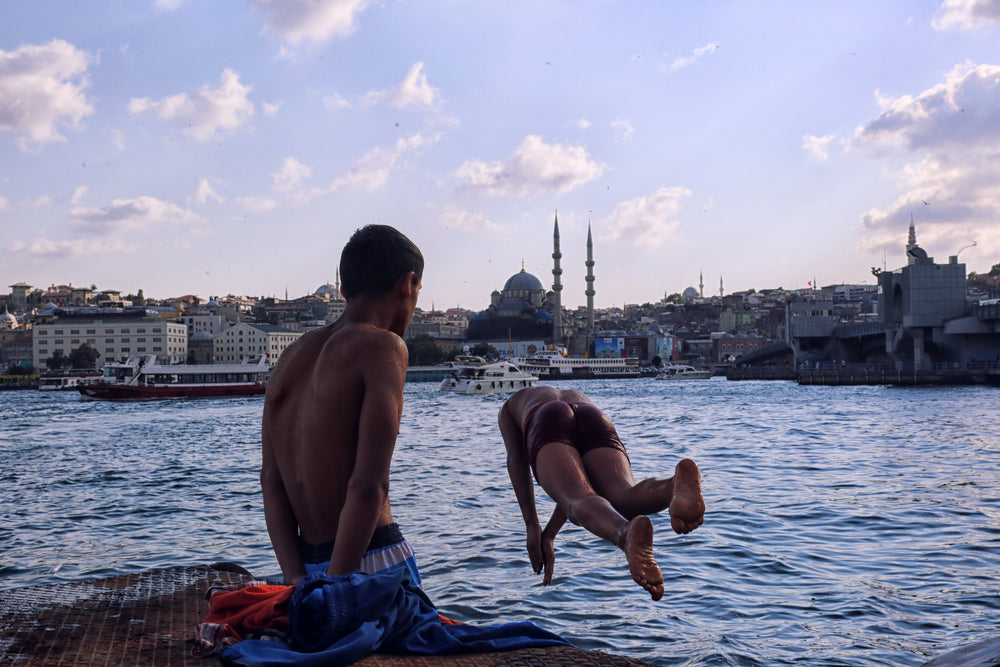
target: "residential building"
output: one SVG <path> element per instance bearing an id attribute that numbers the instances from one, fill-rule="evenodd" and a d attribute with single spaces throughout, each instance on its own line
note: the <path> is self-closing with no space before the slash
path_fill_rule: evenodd
<path id="1" fill-rule="evenodd" d="M 120 360 L 135 355 L 155 354 L 161 362 L 182 363 L 187 359 L 187 326 L 181 323 L 165 321 L 143 307 L 109 309 L 90 307 L 75 308 L 59 308 L 52 311 L 51 318 L 39 318 L 34 327 L 32 362 L 36 369 L 46 369 L 45 361 L 58 351 L 67 356 L 82 345 L 86 344 L 99 352 L 98 367 L 107 361 Z"/>
<path id="2" fill-rule="evenodd" d="M 284 350 L 303 334 L 299 331 L 294 331 L 277 325 L 240 322 L 216 335 L 213 340 L 215 363 L 239 363 L 245 359 L 255 359 L 263 355 L 267 358 L 269 366 L 273 367 Z"/>

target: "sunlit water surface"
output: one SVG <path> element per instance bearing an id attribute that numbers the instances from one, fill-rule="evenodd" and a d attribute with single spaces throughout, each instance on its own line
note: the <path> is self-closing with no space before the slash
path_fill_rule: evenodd
<path id="1" fill-rule="evenodd" d="M 1000 612 L 1000 479 L 1000 415 L 997 390 L 986 388 L 801 387 L 788 382 L 730 382 L 720 379 L 674 383 L 643 379 L 559 384 L 584 390 L 611 416 L 629 450 L 636 477 L 671 474 L 677 459 L 691 456 L 701 465 L 708 512 L 703 527 L 685 537 L 673 534 L 666 514 L 654 518 L 657 557 L 666 577 L 666 596 L 656 604 L 631 580 L 622 553 L 570 524 L 558 535 L 555 584 L 544 588 L 527 563 L 522 522 L 506 474 L 496 414 L 505 396 L 457 396 L 438 392 L 435 384 L 408 384 L 403 422 L 393 462 L 391 494 L 395 516 L 417 552 L 426 590 L 445 614 L 477 624 L 529 619 L 581 645 L 663 665 L 918 665 L 943 652 L 996 634 Z M 266 534 L 258 483 L 261 399 L 184 400 L 136 403 L 81 402 L 72 392 L 0 392 L 0 588 L 79 580 L 161 567 L 233 561 L 261 576 L 279 576 Z M 552 506 L 542 493 L 539 502 L 543 522 Z"/>

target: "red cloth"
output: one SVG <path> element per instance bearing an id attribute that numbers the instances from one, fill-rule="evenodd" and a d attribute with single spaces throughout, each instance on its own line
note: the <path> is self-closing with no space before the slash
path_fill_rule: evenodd
<path id="1" fill-rule="evenodd" d="M 288 611 L 288 602 L 295 587 L 278 585 L 252 585 L 232 592 L 220 591 L 212 595 L 210 602 L 210 612 L 203 622 L 230 626 L 241 635 L 266 629 L 289 628 Z"/>

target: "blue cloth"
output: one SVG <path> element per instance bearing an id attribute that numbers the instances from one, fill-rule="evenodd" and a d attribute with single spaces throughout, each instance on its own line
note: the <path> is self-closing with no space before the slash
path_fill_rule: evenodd
<path id="1" fill-rule="evenodd" d="M 279 641 L 247 640 L 227 649 L 221 657 L 224 664 L 248 667 L 287 665 L 306 667 L 325 667 L 352 663 L 374 652 L 425 655 L 483 652 L 572 645 L 565 640 L 526 621 L 493 626 L 445 625 L 423 591 L 415 586 L 405 565 L 400 565 L 372 574 L 357 572 L 342 576 L 310 575 L 297 586 L 289 602 L 289 616 L 293 638 L 289 644 Z"/>

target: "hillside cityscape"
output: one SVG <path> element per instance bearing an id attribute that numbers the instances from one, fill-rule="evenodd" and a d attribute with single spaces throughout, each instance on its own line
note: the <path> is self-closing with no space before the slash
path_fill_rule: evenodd
<path id="1" fill-rule="evenodd" d="M 968 274 L 956 255 L 938 264 L 918 245 L 912 224 L 906 246 L 907 265 L 894 271 L 872 268 L 874 283 L 815 286 L 794 290 L 767 288 L 725 293 L 722 280 L 716 292 L 708 292 L 700 275 L 698 285 L 667 294 L 656 302 L 604 308 L 594 307 L 593 249 L 588 237 L 586 307 L 562 308 L 558 221 L 553 234 L 553 283 L 548 290 L 540 279 L 522 268 L 489 296 L 490 305 L 482 310 L 418 306 L 406 335 L 413 366 L 444 362 L 465 350 L 493 359 L 528 354 L 553 347 L 570 356 L 637 358 L 642 367 L 680 360 L 704 367 L 731 364 L 889 364 L 928 368 L 935 364 L 995 364 L 1000 361 L 1000 326 L 997 319 L 1000 263 L 986 275 Z M 134 355 L 155 355 L 162 362 L 177 364 L 234 363 L 263 356 L 272 368 L 285 348 L 306 331 L 334 322 L 345 309 L 338 282 L 321 284 L 311 295 L 280 298 L 239 295 L 156 298 L 144 295 L 141 287 L 130 293 L 90 286 L 54 285 L 42 288 L 18 281 L 0 301 L 0 363 L 8 376 L 73 369 L 86 370 Z"/>

